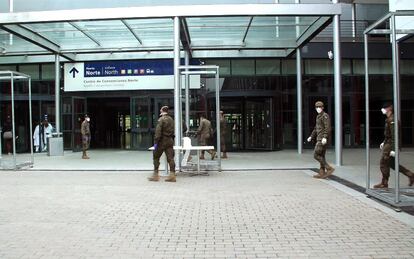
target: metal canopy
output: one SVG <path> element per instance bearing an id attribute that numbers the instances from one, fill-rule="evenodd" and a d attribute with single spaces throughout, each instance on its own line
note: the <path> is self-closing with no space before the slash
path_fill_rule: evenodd
<path id="1" fill-rule="evenodd" d="M 63 57 L 62 61 L 76 61 L 148 58 L 173 58 L 174 33 L 173 18 L 180 17 L 181 36 L 181 45 L 195 58 L 270 57 L 286 57 L 310 40 L 317 33 L 329 24 L 333 16 L 341 13 L 340 4 L 238 4 L 231 5 L 154 6 L 150 7 L 86 9 L 13 13 L 4 13 L 0 18 L 0 63 L 27 62 L 35 61 L 52 62 L 56 53 Z M 27 56 L 39 56 L 33 59 Z"/>
<path id="2" fill-rule="evenodd" d="M 393 78 L 393 107 L 394 109 L 393 120 L 400 123 L 394 123 L 394 139 L 400 140 L 401 129 L 400 127 L 401 113 L 400 108 L 401 104 L 400 91 L 400 58 L 399 43 L 413 36 L 413 31 L 411 28 L 405 29 L 397 28 L 409 25 L 411 23 L 396 25 L 396 18 L 407 17 L 414 18 L 414 10 L 402 11 L 390 12 L 367 28 L 364 32 L 364 48 L 365 70 L 365 106 L 366 112 L 365 116 L 366 124 L 365 128 L 366 140 L 366 193 L 371 196 L 397 207 L 414 205 L 414 188 L 400 188 L 400 141 L 395 141 L 393 149 L 395 152 L 394 168 L 398 170 L 394 170 L 394 188 L 374 189 L 371 183 L 371 174 L 370 135 L 370 96 L 369 91 L 370 87 L 369 72 L 369 35 L 377 35 L 379 34 L 390 35 L 390 40 L 392 52 Z M 385 29 L 376 29 L 379 27 L 385 25 Z M 408 35 L 398 35 L 399 33 Z M 399 38 L 396 36 L 402 36 Z"/>

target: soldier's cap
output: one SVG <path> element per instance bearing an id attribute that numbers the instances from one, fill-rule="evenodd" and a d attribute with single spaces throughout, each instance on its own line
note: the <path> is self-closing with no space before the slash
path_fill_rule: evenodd
<path id="1" fill-rule="evenodd" d="M 169 108 L 168 106 L 162 106 L 161 109 L 162 112 L 168 112 Z"/>
<path id="2" fill-rule="evenodd" d="M 48 115 L 46 113 L 43 118 L 43 121 L 48 121 Z"/>
<path id="3" fill-rule="evenodd" d="M 384 102 L 382 106 L 382 108 L 390 108 L 391 107 L 392 109 L 393 105 L 392 102 L 386 101 L 388 102 Z"/>
<path id="4" fill-rule="evenodd" d="M 315 103 L 315 107 L 324 107 L 324 105 L 322 101 L 318 101 Z"/>
<path id="5" fill-rule="evenodd" d="M 89 116 L 90 115 L 86 114 L 85 113 L 84 118 L 89 118 Z"/>

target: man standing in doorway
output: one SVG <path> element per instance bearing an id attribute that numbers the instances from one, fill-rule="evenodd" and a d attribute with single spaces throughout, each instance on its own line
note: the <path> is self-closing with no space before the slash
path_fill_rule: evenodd
<path id="1" fill-rule="evenodd" d="M 201 115 L 200 116 L 200 124 L 197 131 L 199 145 L 203 146 L 207 146 L 209 144 L 210 140 L 210 139 L 213 135 L 213 131 L 212 128 L 211 123 L 203 114 Z M 214 160 L 216 154 L 216 150 L 208 150 L 207 152 L 211 155 L 211 159 Z M 201 153 L 200 159 L 205 159 L 204 155 L 206 151 L 202 150 Z"/>
<path id="2" fill-rule="evenodd" d="M 89 158 L 86 153 L 89 148 L 90 144 L 91 137 L 90 128 L 90 118 L 86 113 L 84 119 L 84 120 L 81 125 L 82 143 L 82 150 L 83 152 L 82 159 L 89 159 Z"/>
<path id="3" fill-rule="evenodd" d="M 307 140 L 309 142 L 316 138 L 316 143 L 314 151 L 314 157 L 320 164 L 319 173 L 314 176 L 314 178 L 325 179 L 333 173 L 335 169 L 330 165 L 326 161 L 325 156 L 326 152 L 327 144 L 329 138 L 331 127 L 329 115 L 324 111 L 324 103 L 318 100 L 315 104 L 315 108 L 318 114 L 316 118 L 316 122 L 315 127 L 310 136 Z"/>
<path id="4" fill-rule="evenodd" d="M 227 139 L 225 139 L 227 128 L 227 123 L 225 118 L 224 115 L 223 111 L 220 111 L 220 138 L 221 152 L 223 152 L 222 158 L 226 159 L 228 158 L 227 155 L 225 141 Z"/>
<path id="5" fill-rule="evenodd" d="M 148 178 L 149 181 L 159 181 L 159 172 L 160 158 L 165 151 L 170 169 L 170 173 L 168 178 L 164 181 L 171 182 L 176 182 L 175 168 L 174 155 L 173 144 L 174 146 L 174 121 L 168 113 L 168 106 L 163 106 L 160 110 L 160 117 L 157 124 L 155 133 L 154 142 L 155 142 L 154 147 L 153 157 L 154 169 L 153 176 Z"/>
<path id="6" fill-rule="evenodd" d="M 391 103 L 385 103 L 380 111 L 386 116 L 384 134 L 384 141 L 381 143 L 380 148 L 382 150 L 382 154 L 380 162 L 380 168 L 382 175 L 382 179 L 381 183 L 374 185 L 374 188 L 388 188 L 388 182 L 390 174 L 390 168 L 395 169 L 395 149 L 394 120 L 393 107 Z M 412 186 L 414 183 L 414 173 L 409 170 L 403 166 L 399 164 L 399 171 L 401 172 L 409 178 L 409 186 Z"/>

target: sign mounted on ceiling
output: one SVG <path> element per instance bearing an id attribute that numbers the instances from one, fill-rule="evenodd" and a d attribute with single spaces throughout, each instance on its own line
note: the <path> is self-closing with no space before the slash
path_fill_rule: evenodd
<path id="1" fill-rule="evenodd" d="M 64 92 L 83 91 L 103 91 L 126 90 L 159 90 L 174 89 L 173 60 L 151 60 L 149 61 L 123 61 L 91 62 L 65 63 L 64 70 Z M 200 89 L 200 75 L 192 75 L 190 78 L 190 89 Z"/>
<path id="2" fill-rule="evenodd" d="M 414 1 L 412 0 L 390 0 L 389 3 L 389 10 L 392 12 L 406 10 L 414 10 Z M 400 17 L 396 17 L 396 29 L 398 30 L 402 30 L 404 29 L 409 30 L 413 30 L 414 28 L 414 16 L 398 16 Z M 399 39 L 406 36 L 406 34 L 397 34 L 397 39 Z"/>

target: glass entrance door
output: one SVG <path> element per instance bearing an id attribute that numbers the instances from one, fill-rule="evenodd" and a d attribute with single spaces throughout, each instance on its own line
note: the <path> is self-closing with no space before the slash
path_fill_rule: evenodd
<path id="1" fill-rule="evenodd" d="M 153 126 L 152 122 L 151 101 L 147 95 L 142 97 L 135 97 L 131 98 L 131 149 L 146 150 L 153 145 L 153 137 L 152 130 Z"/>
<path id="2" fill-rule="evenodd" d="M 273 146 L 273 127 L 272 104 L 270 98 L 265 98 L 267 99 L 246 100 L 245 109 L 245 130 L 246 134 L 245 137 L 246 149 L 251 149 L 272 150 Z"/>
<path id="3" fill-rule="evenodd" d="M 73 134 L 72 143 L 73 151 L 81 151 L 82 149 L 81 123 L 83 122 L 84 116 L 87 111 L 86 98 L 82 97 L 72 97 L 73 121 Z"/>

